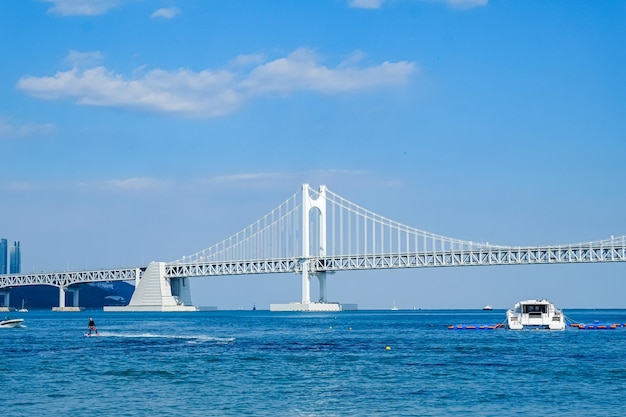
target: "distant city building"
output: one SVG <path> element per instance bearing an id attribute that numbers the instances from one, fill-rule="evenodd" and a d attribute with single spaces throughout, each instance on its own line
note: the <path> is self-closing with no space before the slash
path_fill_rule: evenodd
<path id="1" fill-rule="evenodd" d="M 16 274 L 21 273 L 21 261 L 20 242 L 16 240 L 13 245 L 10 249 L 10 274 Z"/>
<path id="2" fill-rule="evenodd" d="M 6 239 L 0 239 L 0 274 L 7 274 L 8 264 L 8 244 Z"/>

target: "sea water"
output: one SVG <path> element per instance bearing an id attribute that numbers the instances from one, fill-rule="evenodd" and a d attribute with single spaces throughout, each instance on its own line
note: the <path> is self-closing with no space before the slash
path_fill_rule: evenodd
<path id="1" fill-rule="evenodd" d="M 366 311 L 331 313 L 272 313 L 265 311 L 225 311 L 186 313 L 108 313 L 93 310 L 76 313 L 33 311 L 18 315 L 25 319 L 23 328 L 0 328 L 0 414 L 4 416 L 423 416 L 462 415 L 485 416 L 549 415 L 554 416 L 626 416 L 626 327 L 613 330 L 582 330 L 570 327 L 562 331 L 449 330 L 447 326 L 459 324 L 496 324 L 504 321 L 504 311 Z M 626 323 L 626 310 L 565 310 L 570 321 Z M 89 316 L 95 319 L 100 336 L 85 337 Z"/>

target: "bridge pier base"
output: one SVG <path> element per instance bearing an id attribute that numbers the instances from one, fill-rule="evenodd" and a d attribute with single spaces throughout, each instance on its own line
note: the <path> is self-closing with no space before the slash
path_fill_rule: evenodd
<path id="1" fill-rule="evenodd" d="M 352 308 L 344 308 L 344 305 L 337 302 L 326 303 L 308 302 L 310 303 L 292 302 L 287 304 L 270 304 L 270 311 L 275 312 L 337 312 L 345 310 L 356 310 L 356 307 Z"/>
<path id="2" fill-rule="evenodd" d="M 10 294 L 9 290 L 4 290 L 6 291 L 0 291 L 0 311 L 9 311 L 10 301 Z"/>
<path id="3" fill-rule="evenodd" d="M 198 311 L 197 307 L 191 305 L 191 295 L 188 277 L 180 278 L 167 278 L 165 275 L 165 262 L 151 262 L 141 278 L 135 282 L 135 290 L 131 299 L 127 306 L 105 306 L 103 311 L 144 312 L 183 312 Z"/>

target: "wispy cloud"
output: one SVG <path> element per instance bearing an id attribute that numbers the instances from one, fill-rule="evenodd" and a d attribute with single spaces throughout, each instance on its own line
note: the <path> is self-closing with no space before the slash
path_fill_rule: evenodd
<path id="1" fill-rule="evenodd" d="M 129 78 L 100 66 L 85 68 L 75 67 L 67 71 L 59 71 L 55 75 L 41 77 L 25 76 L 18 81 L 17 88 L 33 96 L 45 99 L 71 99 L 82 105 L 117 107 L 169 113 L 190 117 L 217 117 L 230 114 L 255 97 L 279 94 L 283 96 L 300 91 L 307 91 L 328 94 L 337 94 L 383 87 L 405 85 L 416 70 L 416 64 L 407 61 L 389 62 L 367 67 L 343 64 L 333 68 L 322 64 L 319 57 L 310 49 L 300 48 L 284 57 L 250 67 L 234 69 L 208 69 L 197 72 L 186 69 L 180 69 L 171 71 L 159 69 L 133 73 L 133 78 Z"/>
<path id="2" fill-rule="evenodd" d="M 105 14 L 110 10 L 119 6 L 130 0 L 39 0 L 39 1 L 52 4 L 48 11 L 49 13 L 64 16 L 95 16 Z M 466 9 L 488 5 L 488 0 L 420 0 L 423 1 L 440 2 L 445 4 L 454 9 Z M 380 9 L 387 0 L 348 0 L 348 6 L 352 8 L 365 9 Z M 172 19 L 182 12 L 176 7 L 155 9 L 150 18 Z"/>
<path id="3" fill-rule="evenodd" d="M 283 180 L 284 182 L 285 175 L 281 173 L 242 173 L 238 174 L 211 177 L 200 181 L 205 184 L 216 186 L 226 186 L 230 187 L 238 185 L 254 184 L 258 184 L 262 182 L 277 182 Z"/>
<path id="4" fill-rule="evenodd" d="M 414 71 L 416 65 L 404 61 L 393 63 L 385 62 L 377 66 L 361 68 L 353 66 L 345 66 L 330 68 L 320 64 L 317 56 L 309 49 L 303 48 L 297 50 L 285 57 L 260 65 L 252 70 L 240 85 L 255 94 L 276 93 L 287 94 L 296 91 L 306 90 L 329 94 L 363 90 L 383 86 L 406 84 L 409 75 Z"/>
<path id="5" fill-rule="evenodd" d="M 14 182 L 7 184 L 4 188 L 8 191 L 21 192 L 25 192 L 33 190 L 35 188 L 33 184 L 32 183 L 23 181 L 24 182 Z"/>
<path id="6" fill-rule="evenodd" d="M 81 184 L 84 186 L 94 187 L 120 191 L 139 191 L 162 190 L 168 188 L 172 184 L 168 181 L 166 181 L 148 177 L 133 177 L 131 178 L 110 180 L 88 184 Z"/>
<path id="7" fill-rule="evenodd" d="M 352 182 L 357 178 L 365 178 L 371 175 L 371 171 L 363 170 L 331 169 L 289 172 L 269 172 L 241 173 L 229 175 L 211 177 L 199 181 L 199 185 L 217 188 L 269 188 L 280 189 L 284 188 L 285 184 L 299 184 L 308 182 L 315 183 L 324 183 L 332 180 L 334 182 L 343 179 Z"/>
<path id="8" fill-rule="evenodd" d="M 348 6 L 354 8 L 371 9 L 377 9 L 381 7 L 385 0 L 350 0 L 348 4 L 350 5 Z"/>
<path id="9" fill-rule="evenodd" d="M 40 1 L 53 4 L 48 11 L 49 13 L 64 16 L 92 16 L 101 15 L 105 13 L 109 10 L 117 6 L 125 0 L 40 0 Z"/>
<path id="10" fill-rule="evenodd" d="M 485 6 L 488 4 L 488 0 L 429 0 L 434 1 L 442 2 L 446 4 L 451 8 L 456 9 L 468 9 Z"/>
<path id="11" fill-rule="evenodd" d="M 349 184 L 353 186 L 357 184 L 384 184 L 395 187 L 403 185 L 400 181 L 393 179 L 385 179 L 368 170 L 330 168 L 314 170 L 287 172 L 245 172 L 201 178 L 160 178 L 141 176 L 122 178 L 105 179 L 97 181 L 43 182 L 16 181 L 5 183 L 0 183 L 0 189 L 10 192 L 51 191 L 59 192 L 104 193 L 113 195 L 131 193 L 135 194 L 174 193 L 196 193 L 209 190 L 283 190 L 287 186 L 299 187 L 303 183 L 308 183 L 315 187 L 321 184 Z M 291 190 L 295 193 L 298 188 Z"/>
<path id="12" fill-rule="evenodd" d="M 488 0 L 420 0 L 422 1 L 443 3 L 453 9 L 468 9 L 476 7 L 486 6 L 488 4 Z M 380 9 L 387 0 L 349 0 L 348 6 L 352 8 L 369 9 Z"/>
<path id="13" fill-rule="evenodd" d="M 97 64 L 103 60 L 103 56 L 100 51 L 80 52 L 81 51 L 70 50 L 67 56 L 64 60 L 64 63 L 72 67 L 91 67 Z"/>
<path id="14" fill-rule="evenodd" d="M 146 192 L 144 193 L 165 192 L 176 189 L 173 185 L 174 181 L 148 177 L 131 177 L 129 178 L 107 179 L 99 181 L 61 181 L 43 182 L 17 181 L 0 184 L 0 189 L 13 192 L 48 191 L 63 192 L 61 191 L 76 192 L 117 193 L 125 193 L 130 192 L 135 193 Z"/>
<path id="15" fill-rule="evenodd" d="M 56 126 L 48 123 L 44 124 L 35 124 L 31 123 L 23 124 L 14 124 L 4 119 L 0 118 L 0 137 L 21 137 L 39 135 L 48 135 L 54 133 L 56 130 Z"/>
<path id="16" fill-rule="evenodd" d="M 242 66 L 257 65 L 262 63 L 265 61 L 265 57 L 261 54 L 257 53 L 258 54 L 243 54 L 238 56 L 233 60 L 231 62 L 232 65 L 237 66 Z"/>
<path id="17" fill-rule="evenodd" d="M 160 18 L 163 19 L 171 19 L 178 15 L 182 11 L 176 7 L 171 7 L 167 8 L 162 8 L 158 9 L 152 13 L 151 18 L 156 19 Z"/>

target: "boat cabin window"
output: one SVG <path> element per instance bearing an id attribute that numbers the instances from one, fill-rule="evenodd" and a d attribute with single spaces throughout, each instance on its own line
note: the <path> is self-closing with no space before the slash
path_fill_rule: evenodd
<path id="1" fill-rule="evenodd" d="M 526 313 L 547 313 L 547 305 L 524 305 L 523 308 L 523 312 Z"/>

